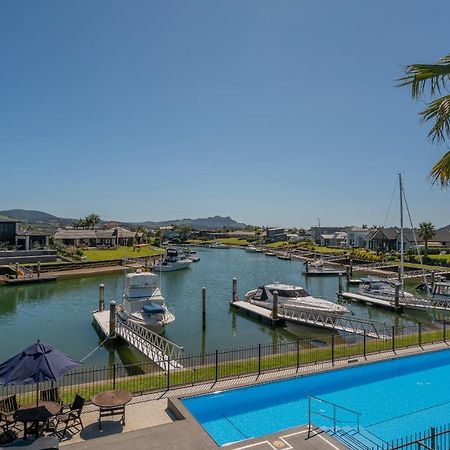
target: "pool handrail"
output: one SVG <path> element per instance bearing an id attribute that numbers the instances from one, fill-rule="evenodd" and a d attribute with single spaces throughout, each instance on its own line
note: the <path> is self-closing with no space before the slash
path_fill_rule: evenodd
<path id="1" fill-rule="evenodd" d="M 311 406 L 311 400 L 313 400 L 331 405 L 333 408 L 333 418 L 322 414 L 319 414 L 329 419 L 333 420 L 333 429 L 336 433 L 338 418 L 337 420 L 336 410 L 338 409 L 346 411 L 356 416 L 356 429 L 359 433 L 360 425 L 360 418 L 362 415 L 362 413 L 323 399 L 312 395 L 307 395 L 308 403 L 308 438 L 310 437 L 312 424 L 311 416 L 313 412 Z M 319 415 L 318 413 L 315 414 Z"/>

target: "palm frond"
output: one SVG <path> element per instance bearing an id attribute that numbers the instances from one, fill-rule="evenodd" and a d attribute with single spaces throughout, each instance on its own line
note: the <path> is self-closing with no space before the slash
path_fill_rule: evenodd
<path id="1" fill-rule="evenodd" d="M 446 138 L 450 137 L 450 95 L 447 95 L 429 103 L 425 110 L 419 113 L 423 121 L 430 121 L 434 120 L 434 124 L 428 134 L 429 137 L 434 141 L 441 142 L 446 140 Z"/>
<path id="2" fill-rule="evenodd" d="M 428 83 L 430 86 L 430 95 L 434 95 L 436 92 L 440 93 L 442 89 L 446 87 L 446 83 L 450 80 L 450 55 L 447 55 L 439 60 L 437 64 L 413 64 L 405 67 L 405 76 L 398 80 L 398 85 L 401 86 L 411 85 L 413 98 L 418 98 L 423 94 Z"/>
<path id="3" fill-rule="evenodd" d="M 442 188 L 450 186 L 450 151 L 448 151 L 433 167 L 430 173 L 430 177 L 433 184 L 437 183 L 441 185 Z"/>

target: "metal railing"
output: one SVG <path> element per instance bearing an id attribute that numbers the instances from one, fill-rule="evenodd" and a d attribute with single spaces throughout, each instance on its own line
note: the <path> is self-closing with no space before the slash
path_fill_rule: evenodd
<path id="1" fill-rule="evenodd" d="M 419 350 L 429 344 L 446 341 L 447 335 L 446 323 L 441 324 L 421 324 L 408 327 L 392 327 L 390 337 L 378 339 L 371 338 L 367 335 L 359 336 L 352 335 L 344 336 L 333 335 L 326 341 L 319 341 L 312 339 L 301 339 L 227 349 L 221 349 L 189 355 L 181 355 L 179 348 L 173 348 L 169 365 L 166 357 L 154 362 L 148 361 L 131 364 L 119 364 L 115 362 L 115 350 L 106 343 L 111 363 L 103 367 L 83 367 L 79 370 L 69 373 L 57 382 L 41 384 L 41 389 L 58 386 L 65 401 L 70 402 L 74 394 L 78 393 L 88 399 L 100 391 L 113 388 L 125 389 L 136 394 L 157 393 L 173 389 L 205 383 L 214 383 L 224 380 L 253 376 L 257 378 L 265 373 L 289 370 L 293 373 L 307 373 L 324 368 L 329 368 L 339 362 L 349 363 L 364 359 L 370 355 L 385 352 L 389 352 L 408 347 L 415 347 Z M 22 405 L 34 402 L 36 394 L 36 385 L 18 386 L 17 385 L 0 386 L 0 397 L 16 393 Z M 167 364 L 166 370 L 160 369 L 163 364 Z"/>
<path id="2" fill-rule="evenodd" d="M 355 426 L 356 431 L 359 432 L 360 428 L 360 421 L 361 413 L 350 409 L 329 401 L 310 395 L 308 395 L 308 437 L 310 437 L 312 431 L 318 427 L 313 424 L 313 417 L 319 417 L 321 419 L 331 420 L 332 424 L 331 430 L 336 433 L 338 425 L 341 426 Z M 339 418 L 338 413 L 349 414 L 354 420 L 350 420 L 346 418 Z M 320 403 L 321 409 L 317 411 L 313 409 L 314 403 Z M 325 410 L 322 408 L 330 407 L 331 411 L 331 415 L 327 415 Z M 330 428 L 325 425 L 320 425 L 320 428 L 325 429 Z"/>
<path id="3" fill-rule="evenodd" d="M 406 439 L 400 439 L 390 443 L 386 448 L 386 450 L 446 450 L 450 449 L 450 425 L 444 425 L 439 427 L 431 427 L 431 430 L 427 432 L 423 432 L 416 434 L 416 435 Z"/>

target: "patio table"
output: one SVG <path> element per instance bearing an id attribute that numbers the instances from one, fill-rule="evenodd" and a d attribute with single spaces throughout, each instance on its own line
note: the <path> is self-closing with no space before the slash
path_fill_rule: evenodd
<path id="1" fill-rule="evenodd" d="M 39 438 L 39 423 L 43 422 L 44 423 L 61 412 L 62 406 L 58 402 L 44 401 L 39 401 L 37 405 L 30 405 L 22 407 L 13 414 L 15 420 L 24 424 L 24 439 L 26 439 L 28 434 L 29 429 L 28 424 L 31 423 L 35 433 L 35 437 Z"/>
<path id="2" fill-rule="evenodd" d="M 102 429 L 101 420 L 104 417 L 112 416 L 117 415 L 121 415 L 121 421 L 123 426 L 125 426 L 125 408 L 126 404 L 130 402 L 132 398 L 130 392 L 123 390 L 108 390 L 95 395 L 92 399 L 93 404 L 99 407 L 99 428 Z"/>

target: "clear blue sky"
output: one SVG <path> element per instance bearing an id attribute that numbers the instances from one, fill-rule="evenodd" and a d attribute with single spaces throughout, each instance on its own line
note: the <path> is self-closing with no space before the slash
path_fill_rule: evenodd
<path id="1" fill-rule="evenodd" d="M 445 149 L 434 146 L 426 139 L 427 127 L 419 125 L 416 113 L 424 104 L 411 101 L 409 90 L 394 87 L 405 63 L 430 62 L 450 52 L 448 22 L 450 7 L 448 0 L 422 1 L 300 0 L 142 1 L 82 0 L 78 1 L 8 0 L 0 2 L 0 209 L 21 208 L 43 210 L 60 216 L 79 217 L 94 211 L 106 219 L 133 220 L 156 220 L 221 214 L 252 224 L 311 226 L 320 216 L 322 224 L 384 224 L 398 170 L 404 174 L 406 192 L 415 221 L 430 220 L 439 226 L 450 223 L 450 191 L 431 186 L 427 180 L 428 171 Z M 394 206 L 386 224 L 395 224 L 399 217 Z"/>

